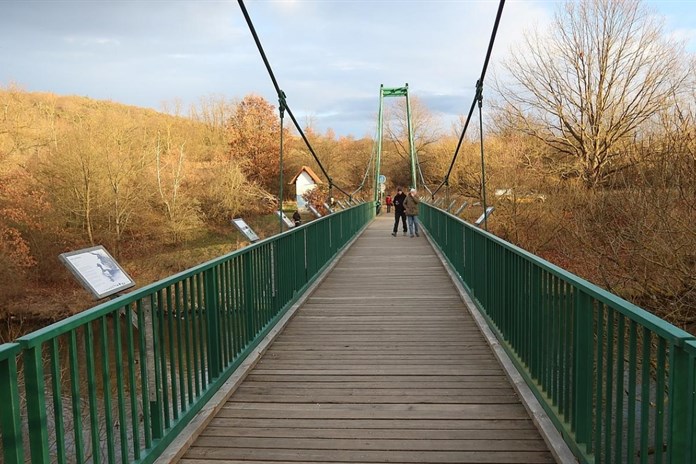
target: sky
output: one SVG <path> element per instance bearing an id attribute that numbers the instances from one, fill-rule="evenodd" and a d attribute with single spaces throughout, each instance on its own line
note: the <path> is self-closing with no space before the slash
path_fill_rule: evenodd
<path id="1" fill-rule="evenodd" d="M 253 92 L 277 105 L 277 96 L 237 1 L 129 0 L 112 1 L 100 0 L 0 0 L 0 87 L 15 84 L 28 91 L 50 92 L 62 95 L 78 95 L 160 110 L 178 100 L 186 107 L 214 94 L 237 100 Z M 247 0 L 245 4 L 281 89 L 285 92 L 290 109 L 302 125 L 310 123 L 322 133 L 331 127 L 337 135 L 374 136 L 380 86 L 397 87 L 409 83 L 409 95 L 419 98 L 442 121 L 451 122 L 467 112 L 473 99 L 475 82 L 480 74 L 499 1 L 495 0 Z M 526 30 L 546 27 L 561 1 L 507 0 L 504 9 L 492 57 L 493 72 Z M 667 34 L 684 42 L 688 51 L 696 54 L 696 0 L 652 0 L 645 3 L 664 19 Z"/>

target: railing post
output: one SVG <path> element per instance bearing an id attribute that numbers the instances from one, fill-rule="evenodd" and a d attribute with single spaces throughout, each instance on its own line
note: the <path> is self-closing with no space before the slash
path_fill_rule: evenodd
<path id="1" fill-rule="evenodd" d="M 23 445 L 21 431 L 21 416 L 19 398 L 17 365 L 16 358 L 16 354 L 19 346 L 15 344 L 11 345 L 4 345 L 7 349 L 7 359 L 0 359 L 0 397 L 3 403 L 0 415 L 0 432 L 2 435 L 2 444 L 4 451 L 3 457 L 6 464 L 24 464 Z"/>
<path id="2" fill-rule="evenodd" d="M 582 291 L 575 289 L 574 328 L 574 345 L 573 349 L 574 365 L 574 412 L 572 420 L 573 429 L 576 435 L 576 442 L 580 445 L 588 444 L 592 435 L 592 401 L 593 393 L 592 389 L 593 367 L 593 322 L 592 299 Z"/>
<path id="3" fill-rule="evenodd" d="M 43 464 L 49 462 L 47 423 L 45 396 L 45 386 L 43 369 L 41 345 L 33 346 L 24 350 L 24 361 L 28 425 L 30 433 L 31 462 L 35 464 Z"/>
<path id="4" fill-rule="evenodd" d="M 218 293 L 217 272 L 215 267 L 204 271 L 205 291 L 206 324 L 207 332 L 207 342 L 208 366 L 210 378 L 216 378 L 220 374 L 221 368 L 220 348 L 219 325 L 218 298 Z"/>
<path id="5" fill-rule="evenodd" d="M 674 464 L 685 464 L 693 462 L 693 436 L 694 432 L 693 415 L 695 407 L 695 379 L 694 358 L 688 354 L 682 346 L 672 346 L 670 360 L 670 389 L 669 414 L 670 418 L 668 448 L 667 452 L 668 456 L 667 462 Z"/>

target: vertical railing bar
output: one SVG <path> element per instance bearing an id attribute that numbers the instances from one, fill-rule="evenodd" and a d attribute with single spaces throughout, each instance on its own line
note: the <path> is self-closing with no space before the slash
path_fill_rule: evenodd
<path id="1" fill-rule="evenodd" d="M 165 356 L 165 371 L 167 361 L 169 365 L 169 381 L 164 383 L 163 387 L 171 392 L 171 401 L 167 406 L 167 410 L 172 412 L 172 422 L 176 422 L 179 416 L 179 412 L 178 408 L 179 400 L 178 395 L 177 372 L 175 344 L 178 344 L 178 340 L 174 340 L 175 336 L 174 329 L 174 306 L 172 300 L 172 290 L 171 286 L 167 286 L 165 290 L 166 302 L 166 311 L 167 323 L 166 327 L 168 351 L 168 360 Z M 171 423 L 167 423 L 167 428 L 171 427 Z"/>
<path id="2" fill-rule="evenodd" d="M 0 360 L 0 396 L 3 402 L 3 409 L 0 415 L 0 431 L 2 431 L 2 441 L 3 453 L 0 457 L 7 464 L 24 464 L 24 454 L 19 385 L 19 375 L 17 363 L 17 358 L 20 353 L 19 345 L 15 344 L 11 352 L 7 353 L 7 358 Z"/>
<path id="3" fill-rule="evenodd" d="M 614 336 L 615 328 L 614 318 L 615 310 L 609 307 L 607 310 L 607 355 L 605 387 L 605 399 L 606 403 L 605 407 L 604 424 L 605 428 L 604 435 L 604 449 L 602 454 L 606 458 L 607 462 L 611 462 L 611 458 L 613 455 L 611 445 L 612 429 L 614 413 L 613 406 L 614 390 L 613 392 L 614 378 L 614 348 L 615 340 Z"/>
<path id="4" fill-rule="evenodd" d="M 635 418 L 636 413 L 635 409 L 636 403 L 636 382 L 637 360 L 637 325 L 635 321 L 631 320 L 629 326 L 629 367 L 628 372 L 629 376 L 628 381 L 628 408 L 627 412 L 628 416 L 627 425 L 627 460 L 633 460 L 635 456 L 635 433 L 636 429 Z"/>
<path id="5" fill-rule="evenodd" d="M 113 422 L 113 416 L 111 394 L 111 384 L 110 367 L 108 343 L 107 317 L 106 315 L 99 318 L 101 337 L 101 358 L 102 380 L 102 390 L 104 410 L 104 416 L 107 445 L 107 461 L 111 464 L 115 463 L 114 435 L 112 426 Z M 118 317 L 118 312 L 115 312 L 115 317 Z"/>
<path id="6" fill-rule="evenodd" d="M 92 452 L 92 459 L 95 464 L 101 463 L 101 442 L 99 434 L 99 429 L 97 403 L 97 389 L 95 375 L 94 348 L 94 338 L 92 322 L 88 322 L 85 326 L 86 333 L 85 338 L 86 362 L 89 412 Z"/>
<path id="7" fill-rule="evenodd" d="M 226 347 L 228 341 L 227 312 L 226 314 L 227 302 L 226 267 L 225 263 L 221 263 L 217 268 L 217 285 L 219 301 L 219 305 L 217 307 L 218 313 L 219 345 L 219 354 L 220 364 L 223 368 L 228 365 L 228 356 Z"/>
<path id="8" fill-rule="evenodd" d="M 69 360 L 71 384 L 71 392 L 72 420 L 74 435 L 75 451 L 76 463 L 84 463 L 84 453 L 85 449 L 83 437 L 81 406 L 80 384 L 80 380 L 78 360 L 78 346 L 76 329 L 69 331 Z"/>
<path id="9" fill-rule="evenodd" d="M 573 355 L 575 366 L 573 391 L 575 399 L 573 410 L 573 429 L 576 434 L 576 440 L 579 445 L 586 445 L 591 451 L 592 445 L 592 409 L 593 389 L 592 374 L 594 366 L 593 333 L 593 323 L 594 315 L 592 298 L 585 293 L 576 289 L 574 301 L 575 317 L 574 335 L 575 335 Z"/>
<path id="10" fill-rule="evenodd" d="M 602 427 L 603 409 L 605 405 L 603 376 L 604 372 L 604 346 L 605 342 L 604 329 L 604 304 L 595 301 L 596 309 L 596 341 L 595 396 L 594 401 L 595 405 L 594 420 L 594 445 L 588 448 L 588 453 L 595 453 L 595 464 L 601 464 L 603 461 L 602 453 L 598 452 L 602 449 Z"/>
<path id="11" fill-rule="evenodd" d="M 202 367 L 199 363 L 201 354 L 198 341 L 199 337 L 198 331 L 200 311 L 200 306 L 196 304 L 198 291 L 196 284 L 197 276 L 194 275 L 188 279 L 190 292 L 191 338 L 191 347 L 193 362 L 193 381 L 196 397 L 201 396 L 201 386 L 199 372 L 202 371 Z"/>
<path id="12" fill-rule="evenodd" d="M 642 334 L 641 373 L 641 384 L 642 382 L 641 395 L 640 446 L 640 458 L 642 464 L 648 464 L 648 442 L 650 394 L 651 344 L 651 331 L 647 327 L 643 327 Z"/>
<path id="13" fill-rule="evenodd" d="M 51 339 L 50 350 L 51 382 L 53 401 L 54 425 L 54 430 L 56 441 L 56 463 L 61 464 L 66 463 L 65 430 L 62 395 L 60 357 L 59 339 L 55 337 Z M 3 408 L 6 407 L 6 399 L 2 398 L 3 404 Z"/>
<path id="14" fill-rule="evenodd" d="M 187 405 L 186 381 L 185 380 L 187 366 L 184 365 L 184 343 L 182 339 L 182 328 L 181 328 L 183 313 L 183 304 L 181 300 L 182 296 L 180 287 L 182 286 L 182 282 L 176 282 L 174 285 L 174 305 L 176 325 L 176 340 L 177 350 L 178 372 L 180 409 L 182 413 L 186 411 Z M 174 383 L 176 380 L 172 379 Z"/>
<path id="15" fill-rule="evenodd" d="M 208 364 L 206 347 L 207 343 L 206 339 L 208 335 L 206 330 L 205 321 L 207 317 L 207 309 L 203 303 L 203 298 L 205 290 L 203 273 L 198 273 L 196 277 L 198 313 L 198 331 L 199 335 L 200 371 L 201 391 L 205 391 L 207 388 L 209 376 L 208 377 L 206 365 Z"/>
<path id="16" fill-rule="evenodd" d="M 42 350 L 42 345 L 24 348 L 24 367 L 27 416 L 28 423 L 32 426 L 29 431 L 29 442 L 31 453 L 31 462 L 37 464 L 47 462 L 49 454 L 48 445 L 48 430 L 47 417 L 45 405 L 45 387 Z"/>
<path id="17" fill-rule="evenodd" d="M 132 319 L 132 303 L 124 308 L 125 312 L 124 314 L 126 323 L 128 363 L 128 379 L 131 421 L 133 449 L 134 453 L 133 459 L 138 461 L 140 445 L 139 413 L 137 405 L 137 394 L 135 364 L 135 352 L 133 328 Z M 137 326 L 140 333 L 147 329 L 141 315 L 141 300 L 139 299 L 136 304 L 136 314 Z M 146 377 L 141 376 L 141 396 L 144 403 L 146 397 L 142 390 L 142 384 L 147 382 Z M 143 416 L 143 422 L 147 424 L 149 423 Z"/>
<path id="18" fill-rule="evenodd" d="M 665 409 L 665 380 L 666 342 L 664 338 L 658 337 L 657 361 L 656 370 L 655 423 L 655 460 L 654 464 L 663 464 L 664 451 L 663 447 L 665 419 L 664 415 Z"/>
<path id="19" fill-rule="evenodd" d="M 195 371 L 192 365 L 192 361 L 191 326 L 193 319 L 192 315 L 193 311 L 189 299 L 191 295 L 189 289 L 191 282 L 191 278 L 187 278 L 182 281 L 183 301 L 183 313 L 185 324 L 185 342 L 186 364 L 186 377 L 188 396 L 188 404 L 192 405 L 197 397 L 199 392 L 194 391 L 193 382 L 193 376 L 195 376 Z"/>
<path id="20" fill-rule="evenodd" d="M 138 324 L 138 335 L 140 374 L 141 399 L 143 418 L 144 447 L 149 449 L 152 445 L 152 432 L 156 424 L 161 423 L 158 418 L 153 424 L 153 419 L 150 400 L 153 393 L 154 393 L 156 406 L 155 414 L 158 414 L 159 408 L 159 372 L 157 366 L 157 352 L 156 335 L 154 330 L 155 326 L 155 314 L 154 295 L 150 295 L 150 302 L 149 307 L 150 309 L 149 326 L 144 313 L 143 300 L 139 299 L 136 304 Z M 145 332 L 149 330 L 152 331 L 152 346 L 147 347 L 147 338 Z M 148 369 L 148 355 L 147 351 L 151 352 L 153 356 L 153 361 L 150 372 Z M 140 447 L 135 447 L 135 459 L 139 459 L 140 455 Z M 154 392 L 150 392 L 150 386 L 151 380 L 154 384 L 155 388 Z M 154 374 L 154 381 L 149 377 Z M 133 418 L 134 423 L 138 413 Z"/>
<path id="21" fill-rule="evenodd" d="M 222 314 L 224 318 L 224 340 L 223 347 L 225 355 L 224 357 L 226 366 L 232 363 L 234 356 L 232 344 L 233 340 L 231 314 L 230 309 L 232 306 L 232 287 L 230 279 L 230 262 L 226 261 L 222 267 L 221 281 L 222 281 L 224 288 L 221 292 L 223 296 Z"/>
<path id="22" fill-rule="evenodd" d="M 160 373 L 156 375 L 156 403 L 157 407 L 156 416 L 157 421 L 153 423 L 153 427 L 157 429 L 157 434 L 153 434 L 153 438 L 162 438 L 164 430 L 170 428 L 169 388 L 168 388 L 169 382 L 166 365 L 165 331 L 164 328 L 164 310 L 165 300 L 162 290 L 158 290 L 153 296 L 152 316 L 153 322 L 153 351 L 159 354 L 159 359 L 156 359 L 156 366 L 155 371 Z"/>
<path id="23" fill-rule="evenodd" d="M 623 427 L 624 395 L 624 378 L 625 326 L 625 316 L 619 312 L 618 316 L 617 337 L 617 367 L 616 406 L 622 413 L 616 415 L 616 433 L 615 458 L 614 462 L 618 464 L 623 462 Z"/>

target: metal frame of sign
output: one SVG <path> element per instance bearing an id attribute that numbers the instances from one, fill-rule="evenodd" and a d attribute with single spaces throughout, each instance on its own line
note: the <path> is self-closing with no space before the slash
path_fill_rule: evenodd
<path id="1" fill-rule="evenodd" d="M 476 220 L 475 225 L 479 225 L 484 222 L 484 219 L 487 219 L 490 215 L 495 209 L 495 207 L 491 206 L 486 208 L 485 212 Z"/>
<path id="2" fill-rule="evenodd" d="M 466 200 L 457 210 L 457 211 L 453 214 L 457 216 L 465 209 L 468 204 L 468 202 Z"/>
<path id="3" fill-rule="evenodd" d="M 316 218 L 320 218 L 322 217 L 321 213 L 319 213 L 313 205 L 308 204 L 307 207 L 315 216 Z"/>
<path id="4" fill-rule="evenodd" d="M 89 291 L 96 299 L 102 299 L 135 286 L 135 282 L 108 252 L 102 245 L 60 254 L 59 259 L 71 272 L 85 289 Z"/>
<path id="5" fill-rule="evenodd" d="M 276 211 L 276 214 L 281 218 L 284 223 L 288 228 L 292 228 L 295 227 L 295 223 L 288 218 L 282 211 Z"/>
<path id="6" fill-rule="evenodd" d="M 245 237 L 247 237 L 251 242 L 255 242 L 259 240 L 258 236 L 242 218 L 235 218 L 231 221 L 241 234 L 242 233 Z"/>

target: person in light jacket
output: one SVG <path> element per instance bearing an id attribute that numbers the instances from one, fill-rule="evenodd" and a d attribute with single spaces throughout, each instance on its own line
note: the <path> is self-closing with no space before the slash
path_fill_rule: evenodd
<path id="1" fill-rule="evenodd" d="M 420 236 L 419 235 L 418 217 L 420 200 L 415 189 L 412 188 L 404 201 L 404 206 L 408 224 L 409 233 L 411 238 Z"/>

